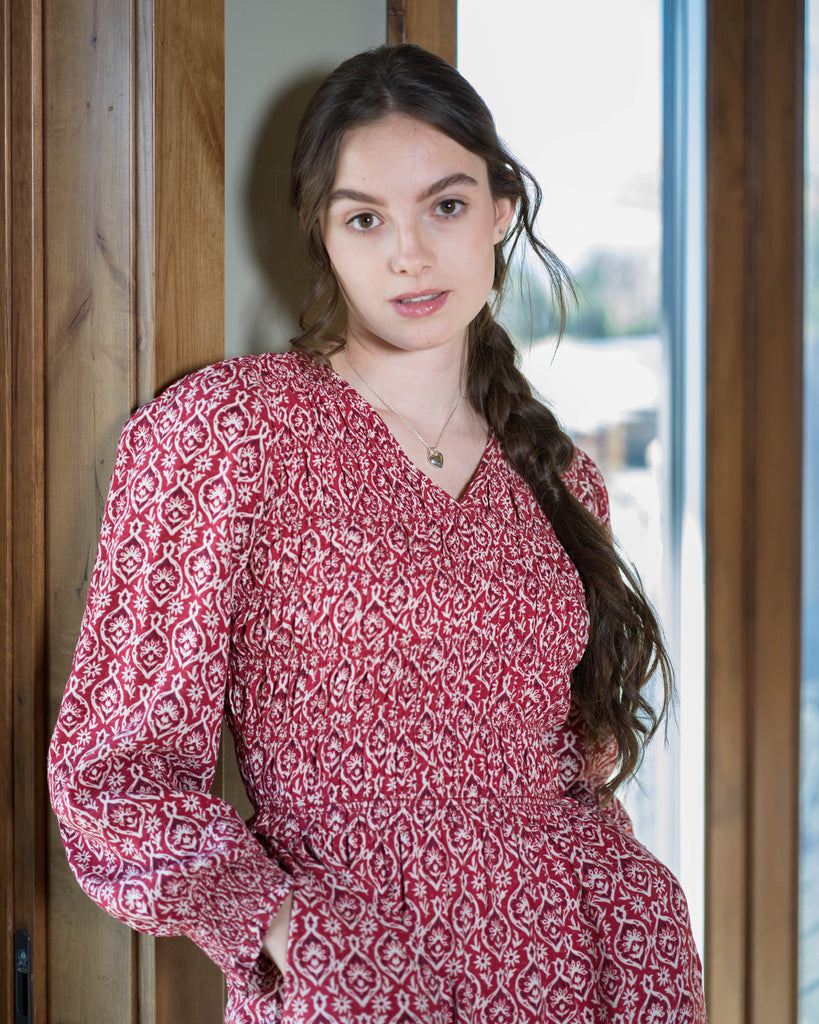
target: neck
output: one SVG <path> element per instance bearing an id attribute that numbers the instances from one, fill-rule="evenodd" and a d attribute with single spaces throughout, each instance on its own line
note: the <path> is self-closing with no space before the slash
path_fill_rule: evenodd
<path id="1" fill-rule="evenodd" d="M 385 350 L 358 341 L 348 336 L 345 355 L 337 354 L 330 359 L 334 369 L 362 394 L 371 404 L 381 405 L 369 385 L 394 409 L 413 420 L 444 421 L 452 412 L 464 389 L 465 383 L 465 346 L 449 346 L 423 351 Z"/>

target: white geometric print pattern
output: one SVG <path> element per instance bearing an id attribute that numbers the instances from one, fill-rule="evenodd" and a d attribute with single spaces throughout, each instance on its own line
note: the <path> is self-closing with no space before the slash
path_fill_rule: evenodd
<path id="1" fill-rule="evenodd" d="M 190 375 L 134 415 L 123 432 L 80 639 L 50 753 L 50 790 L 72 868 L 87 893 L 115 917 L 151 934 L 189 934 L 227 974 L 229 1024 L 479 1024 L 704 1022 L 700 965 L 679 884 L 633 836 L 617 801 L 601 811 L 593 792 L 612 770 L 613 751 L 586 747 L 578 714 L 570 713 L 570 674 L 585 649 L 588 621 L 580 578 L 523 481 L 510 469 L 493 437 L 462 501 L 455 501 L 410 463 L 376 412 L 329 367 L 295 353 L 235 359 Z M 234 734 L 240 769 L 256 813 L 247 826 L 227 804 L 210 795 L 223 712 Z M 268 923 L 290 889 L 294 894 L 286 983 L 259 950 Z M 575 494 L 607 522 L 606 493 L 594 465 L 580 452 L 565 479 Z"/>

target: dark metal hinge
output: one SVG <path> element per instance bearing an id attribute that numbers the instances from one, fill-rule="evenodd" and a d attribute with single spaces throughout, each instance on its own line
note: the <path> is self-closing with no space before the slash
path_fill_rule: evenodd
<path id="1" fill-rule="evenodd" d="M 28 932 L 21 928 L 14 934 L 14 1003 L 15 1011 L 14 1024 L 31 1024 L 31 941 Z"/>

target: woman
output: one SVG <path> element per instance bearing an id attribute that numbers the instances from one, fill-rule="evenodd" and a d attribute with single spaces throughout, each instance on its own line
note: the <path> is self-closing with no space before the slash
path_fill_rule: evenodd
<path id="1" fill-rule="evenodd" d="M 294 158 L 292 195 L 318 275 L 291 354 L 236 359 L 191 375 L 134 415 L 123 434 L 77 655 L 51 748 L 50 787 L 72 867 L 88 893 L 115 916 L 154 934 L 187 933 L 227 972 L 229 1022 L 705 1021 L 700 970 L 682 894 L 674 878 L 635 840 L 612 793 L 636 769 L 644 742 L 659 722 L 641 691 L 657 667 L 669 692 L 670 672 L 657 623 L 636 580 L 613 550 L 604 485 L 591 461 L 573 446 L 515 368 L 513 346 L 486 303 L 503 285 L 509 253 L 523 237 L 545 263 L 563 315 L 564 268 L 532 232 L 540 192 L 497 140 L 491 116 L 469 85 L 441 59 L 406 44 L 354 56 L 327 78 L 305 111 Z M 233 733 L 243 777 L 256 811 L 248 826 L 210 790 L 223 711 Z"/>

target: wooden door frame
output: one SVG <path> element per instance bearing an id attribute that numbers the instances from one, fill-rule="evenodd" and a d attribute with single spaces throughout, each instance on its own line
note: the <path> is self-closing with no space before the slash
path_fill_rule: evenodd
<path id="1" fill-rule="evenodd" d="M 797 1020 L 799 719 L 801 679 L 801 604 L 802 350 L 804 6 L 799 0 L 708 0 L 707 239 L 706 622 L 706 976 L 710 1013 L 720 1024 L 758 1024 Z"/>
<path id="2" fill-rule="evenodd" d="M 3 891 L 4 938 L 0 1016 L 13 1020 L 13 934 L 25 927 L 32 940 L 32 1021 L 44 1024 L 48 1016 L 47 968 L 47 799 L 45 769 L 48 729 L 49 588 L 47 474 L 49 432 L 77 425 L 48 423 L 52 385 L 50 351 L 72 287 L 71 259 L 48 248 L 46 179 L 51 172 L 51 202 L 68 212 L 93 194 L 115 221 L 131 252 L 108 253 L 104 228 L 74 244 L 100 249 L 108 263 L 103 273 L 117 279 L 117 299 L 102 279 L 94 279 L 72 327 L 88 332 L 85 316 L 112 314 L 128 322 L 115 344 L 125 351 L 125 382 L 121 378 L 123 359 L 107 361 L 95 377 L 71 357 L 61 367 L 72 379 L 58 386 L 76 388 L 89 418 L 111 416 L 111 401 L 99 409 L 96 399 L 107 390 L 127 396 L 94 463 L 110 472 L 116 428 L 131 410 L 183 373 L 221 358 L 225 349 L 221 252 L 223 227 L 224 73 L 222 0 L 137 0 L 108 9 L 123 45 L 126 87 L 112 102 L 104 66 L 85 58 L 94 69 L 75 96 L 54 98 L 73 104 L 71 117 L 102 125 L 115 118 L 130 155 L 126 187 L 113 195 L 98 154 L 86 154 L 77 163 L 81 180 L 63 179 L 44 165 L 44 134 L 53 115 L 46 92 L 50 31 L 65 31 L 66 47 L 81 55 L 96 41 L 79 37 L 83 23 L 77 8 L 65 24 L 48 0 L 3 0 L 3 247 L 4 269 L 0 476 L 0 501 L 4 515 L 0 617 L 3 624 L 0 753 L 0 873 L 7 882 Z M 211 1015 L 196 1019 L 221 1021 L 222 975 L 186 940 L 152 940 L 126 935 L 132 1024 L 168 1024 L 209 1003 Z M 55 264 L 47 273 L 46 252 Z"/>
<path id="3" fill-rule="evenodd" d="M 453 66 L 457 65 L 457 0 L 387 0 L 387 40 L 390 44 L 413 42 L 441 56 Z"/>
<path id="4" fill-rule="evenodd" d="M 45 634 L 45 598 L 43 325 L 42 92 L 42 12 L 38 0 L 3 0 L 4 107 L 3 166 L 3 239 L 4 277 L 2 435 L 0 465 L 4 519 L 3 588 L 0 610 L 3 632 L 2 712 L 0 814 L 4 823 L 0 868 L 6 883 L 3 895 L 4 947 L 0 977 L 3 983 L 3 1009 L 6 1019 L 13 1020 L 13 936 L 17 928 L 26 928 L 32 940 L 32 962 L 45 962 L 44 848 L 45 782 L 41 766 L 44 737 L 43 655 Z M 35 973 L 32 995 L 37 1012 L 45 1013 L 45 977 Z"/>

